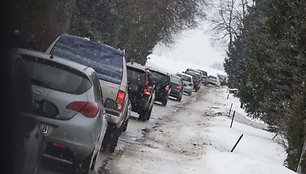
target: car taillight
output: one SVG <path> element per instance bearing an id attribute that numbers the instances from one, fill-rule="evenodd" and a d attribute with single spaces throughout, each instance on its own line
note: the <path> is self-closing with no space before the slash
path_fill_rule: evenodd
<path id="1" fill-rule="evenodd" d="M 66 146 L 60 144 L 54 143 L 52 143 L 52 145 L 59 148 L 66 149 Z"/>
<path id="2" fill-rule="evenodd" d="M 144 87 L 144 94 L 146 95 L 150 95 L 150 91 L 148 83 L 148 81 L 146 81 L 146 83 Z"/>
<path id="3" fill-rule="evenodd" d="M 121 112 L 123 109 L 123 107 L 125 99 L 125 92 L 121 90 L 119 90 L 117 96 L 116 103 L 117 101 L 118 105 L 117 111 Z"/>
<path id="4" fill-rule="evenodd" d="M 171 88 L 170 87 L 168 84 L 165 88 L 166 92 L 167 91 Z"/>
<path id="5" fill-rule="evenodd" d="M 182 89 L 182 86 L 176 86 L 175 88 L 179 90 Z"/>
<path id="6" fill-rule="evenodd" d="M 192 83 L 190 83 L 189 86 L 192 86 Z"/>
<path id="7" fill-rule="evenodd" d="M 83 115 L 87 117 L 92 118 L 96 117 L 96 116 L 99 111 L 99 107 L 96 103 L 92 102 L 80 101 L 75 101 L 71 103 L 66 107 L 66 108 L 82 113 Z"/>

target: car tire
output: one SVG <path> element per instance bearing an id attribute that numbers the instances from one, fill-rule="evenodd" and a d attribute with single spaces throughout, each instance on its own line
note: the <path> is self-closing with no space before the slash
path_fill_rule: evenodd
<path id="1" fill-rule="evenodd" d="M 94 157 L 93 156 L 93 151 L 89 156 L 82 160 L 78 159 L 75 159 L 73 163 L 72 172 L 74 174 L 88 174 L 89 171 L 91 167 L 90 168 L 91 164 L 90 164 L 92 160 L 93 162 Z"/>
<path id="2" fill-rule="evenodd" d="M 146 121 L 147 120 L 147 116 L 149 112 L 150 108 L 149 108 L 146 110 L 142 111 L 139 115 L 139 116 L 138 120 L 142 121 Z"/>
<path id="3" fill-rule="evenodd" d="M 152 112 L 153 106 L 154 105 L 152 105 L 148 113 L 147 112 L 146 120 L 149 120 Z"/>
<path id="4" fill-rule="evenodd" d="M 168 97 L 166 97 L 162 102 L 162 106 L 166 106 L 168 101 Z"/>
<path id="5" fill-rule="evenodd" d="M 121 135 L 123 127 L 122 129 L 122 127 L 118 129 L 114 123 L 108 123 L 108 125 L 105 136 L 104 137 L 102 145 L 104 151 L 108 149 L 109 149 L 110 152 L 113 153 L 117 145 L 118 140 L 120 135 Z"/>
<path id="6" fill-rule="evenodd" d="M 122 132 L 126 132 L 129 120 L 128 118 L 124 123 L 122 130 Z"/>
<path id="7" fill-rule="evenodd" d="M 192 94 L 192 92 L 189 92 L 188 95 L 191 96 Z"/>
<path id="8" fill-rule="evenodd" d="M 195 91 L 198 92 L 200 88 L 201 87 L 197 87 Z"/>
<path id="9" fill-rule="evenodd" d="M 182 94 L 181 92 L 177 98 L 177 101 L 180 102 L 181 102 L 182 98 Z"/>

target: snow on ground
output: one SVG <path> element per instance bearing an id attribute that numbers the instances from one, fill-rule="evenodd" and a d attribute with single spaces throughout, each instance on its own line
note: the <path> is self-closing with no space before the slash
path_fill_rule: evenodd
<path id="1" fill-rule="evenodd" d="M 210 121 L 210 126 L 207 133 L 212 145 L 209 149 L 207 154 L 202 160 L 209 171 L 214 171 L 210 173 L 220 174 L 229 173 L 238 174 L 242 173 L 255 174 L 286 174 L 295 173 L 284 167 L 283 166 L 283 162 L 286 156 L 284 150 L 277 144 L 272 141 L 273 134 L 263 130 L 257 129 L 247 125 L 234 122 L 233 128 L 229 128 L 230 119 L 222 117 L 218 117 Z M 243 134 L 243 137 L 232 154 L 230 151 L 241 134 Z"/>
<path id="2" fill-rule="evenodd" d="M 177 110 L 173 110 L 174 105 L 171 106 L 172 114 L 168 115 L 168 119 L 164 120 L 158 127 L 153 127 L 144 140 L 129 146 L 117 162 L 113 162 L 112 173 L 117 174 L 124 173 L 143 174 L 203 174 L 205 173 L 212 174 L 292 174 L 296 173 L 283 166 L 283 162 L 286 156 L 284 149 L 272 140 L 273 134 L 262 129 L 265 125 L 260 128 L 251 124 L 254 121 L 244 118 L 249 121 L 241 123 L 235 121 L 232 128 L 229 128 L 231 119 L 227 116 L 230 105 L 229 104 L 235 100 L 235 105 L 239 105 L 238 100 L 232 96 L 227 100 L 227 91 L 225 87 L 217 88 L 209 86 L 203 88 L 192 96 L 184 96 L 185 102 L 176 106 Z M 244 136 L 233 152 L 230 151 L 241 134 Z M 153 112 L 162 114 L 157 106 Z M 240 109 L 239 114 L 245 118 L 245 114 Z M 256 124 L 262 124 L 257 122 Z"/>

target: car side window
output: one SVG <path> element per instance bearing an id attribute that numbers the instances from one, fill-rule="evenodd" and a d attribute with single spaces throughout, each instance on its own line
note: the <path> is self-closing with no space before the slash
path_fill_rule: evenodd
<path id="1" fill-rule="evenodd" d="M 97 73 L 93 73 L 93 87 L 95 95 L 95 100 L 103 103 L 103 94 L 102 89 L 100 85 L 99 80 L 96 74 Z"/>

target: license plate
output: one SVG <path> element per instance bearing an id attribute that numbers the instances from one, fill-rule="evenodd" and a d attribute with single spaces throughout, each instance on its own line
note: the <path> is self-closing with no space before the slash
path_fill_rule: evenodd
<path id="1" fill-rule="evenodd" d="M 47 134 L 48 130 L 48 126 L 46 125 L 41 125 L 41 127 L 43 134 Z"/>

